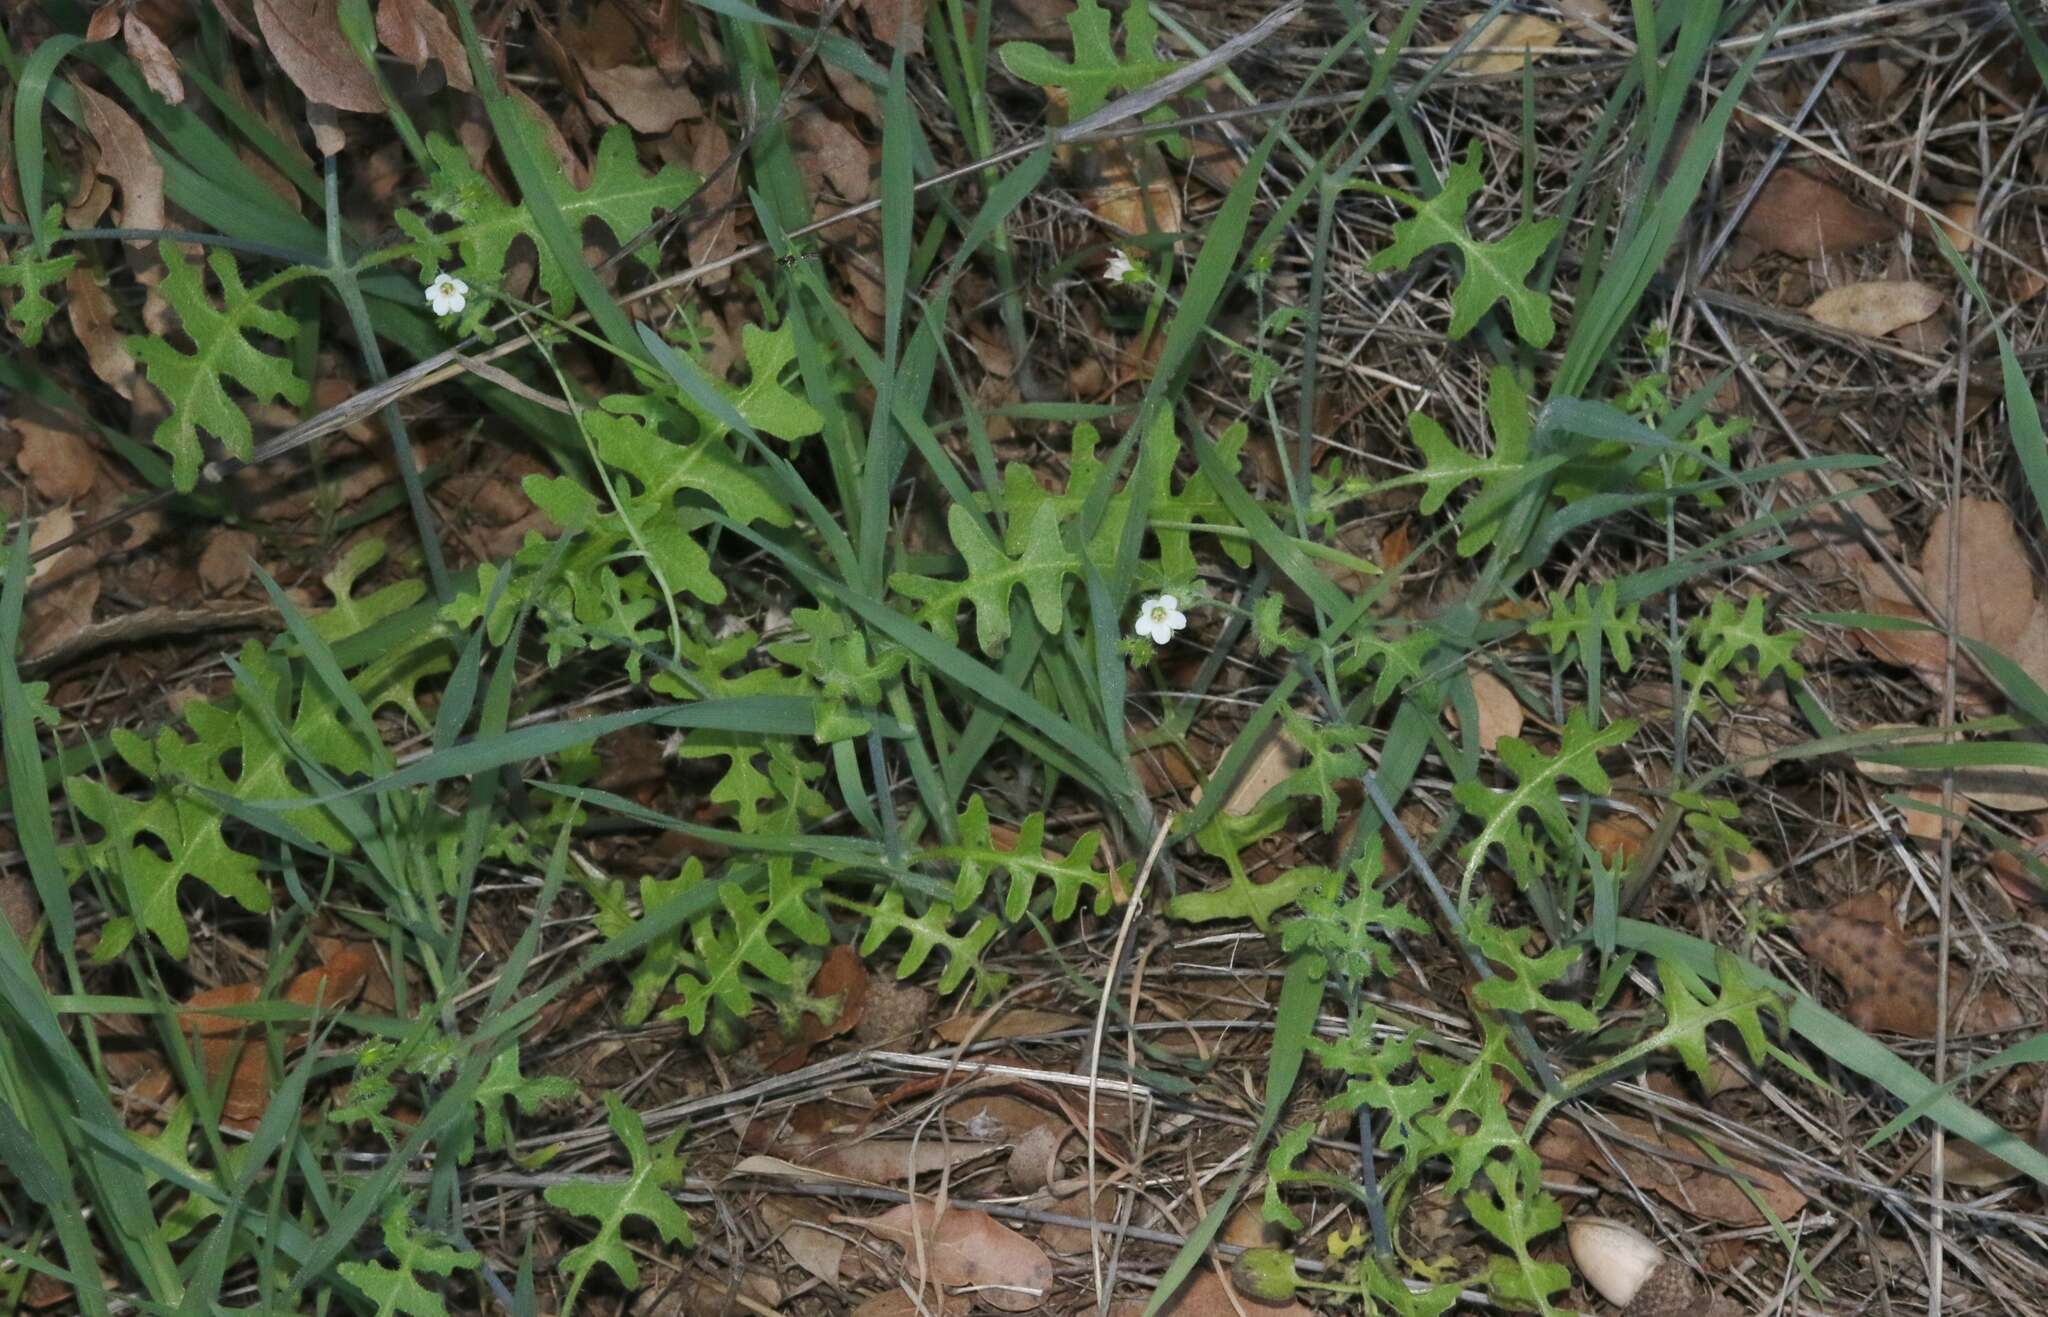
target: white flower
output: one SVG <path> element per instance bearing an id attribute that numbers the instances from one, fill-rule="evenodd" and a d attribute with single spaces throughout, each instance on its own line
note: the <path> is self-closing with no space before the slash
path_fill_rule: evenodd
<path id="1" fill-rule="evenodd" d="M 1176 596 L 1168 594 L 1147 599 L 1141 605 L 1135 626 L 1138 635 L 1159 645 L 1167 644 L 1175 633 L 1186 626 L 1187 618 L 1180 610 Z"/>
<path id="2" fill-rule="evenodd" d="M 455 276 L 437 271 L 425 289 L 425 298 L 437 317 L 461 313 L 465 307 L 468 288 L 466 282 Z"/>
<path id="3" fill-rule="evenodd" d="M 1103 280 L 1112 285 L 1120 285 L 1136 281 L 1142 281 L 1145 273 L 1142 267 L 1132 262 L 1124 251 L 1118 249 L 1113 251 L 1103 270 Z"/>

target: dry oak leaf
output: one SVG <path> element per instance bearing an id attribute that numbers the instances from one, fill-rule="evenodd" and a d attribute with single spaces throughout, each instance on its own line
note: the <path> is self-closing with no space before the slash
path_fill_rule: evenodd
<path id="1" fill-rule="evenodd" d="M 1839 903 L 1829 911 L 1796 913 L 1791 920 L 1792 933 L 1813 960 L 1840 983 L 1847 1000 L 1846 1017 L 1860 1029 L 1931 1039 L 1937 1031 L 1938 968 L 1934 957 L 1907 942 L 1881 891 Z M 1993 988 L 1970 995 L 1968 975 L 1951 965 L 1948 988 L 1952 1029 L 1957 1032 L 1994 1031 L 2018 1027 L 2022 1012 L 2009 996 Z"/>
<path id="2" fill-rule="evenodd" d="M 462 91 L 475 91 L 465 49 L 446 17 L 428 0 L 382 0 L 377 9 L 376 26 L 378 39 L 386 49 L 417 72 L 423 71 L 429 59 L 439 60 L 448 84 Z"/>
<path id="3" fill-rule="evenodd" d="M 1492 673 L 1481 670 L 1471 673 L 1472 690 L 1477 708 L 1477 736 L 1481 750 L 1493 752 L 1502 738 L 1518 736 L 1524 726 L 1525 712 L 1511 689 Z"/>
<path id="4" fill-rule="evenodd" d="M 225 595 L 237 590 L 248 581 L 252 573 L 254 553 L 258 545 L 257 537 L 249 531 L 236 529 L 221 529 L 210 535 L 200 557 L 197 573 L 203 588 L 211 595 Z"/>
<path id="5" fill-rule="evenodd" d="M 922 52 L 927 0 L 860 0 L 861 8 L 876 39 L 902 50 L 906 56 L 913 58 Z"/>
<path id="6" fill-rule="evenodd" d="M 798 1198 L 764 1194 L 754 1208 L 771 1235 L 805 1272 L 829 1285 L 837 1286 L 848 1241 L 840 1232 L 830 1228 L 830 1212 L 820 1205 Z"/>
<path id="7" fill-rule="evenodd" d="M 1883 280 L 1850 284 L 1825 291 L 1807 309 L 1807 315 L 1824 325 L 1869 337 L 1880 337 L 1925 320 L 1941 308 L 1944 298 L 1933 286 L 1915 280 Z"/>
<path id="8" fill-rule="evenodd" d="M 45 425 L 25 417 L 18 417 L 11 423 L 22 442 L 15 462 L 38 495 L 54 502 L 66 503 L 84 498 L 93 488 L 97 478 L 98 466 L 91 442 L 83 435 L 74 431 Z"/>
<path id="9" fill-rule="evenodd" d="M 610 110 L 635 131 L 650 135 L 666 133 L 682 121 L 702 117 L 703 105 L 688 88 L 671 80 L 654 66 L 623 66 L 584 70 L 587 82 Z"/>
<path id="10" fill-rule="evenodd" d="M 1522 68 L 1526 58 L 1532 61 L 1561 42 L 1562 30 L 1558 25 L 1535 15 L 1503 13 L 1495 16 L 1475 37 L 1469 49 L 1475 52 L 1462 55 L 1454 62 L 1460 71 L 1475 74 L 1515 73 Z M 1460 21 L 1460 31 L 1469 30 L 1482 16 L 1473 14 Z"/>
<path id="11" fill-rule="evenodd" d="M 873 1184 L 892 1183 L 959 1166 L 996 1150 L 1000 1144 L 932 1136 L 916 1139 L 869 1139 L 834 1147 L 793 1150 L 791 1158 L 801 1164 L 836 1177 Z"/>
<path id="12" fill-rule="evenodd" d="M 84 111 L 86 127 L 99 147 L 96 172 L 120 185 L 122 201 L 120 224 L 129 229 L 162 229 L 165 223 L 164 172 L 140 126 L 121 106 L 75 78 L 71 82 Z M 130 239 L 137 248 L 149 246 L 151 238 Z"/>
<path id="13" fill-rule="evenodd" d="M 1009 1229 L 983 1211 L 943 1206 L 919 1197 L 872 1218 L 834 1217 L 838 1223 L 855 1225 L 900 1245 L 905 1250 L 905 1267 L 923 1280 L 949 1287 L 973 1287 L 973 1297 L 979 1302 L 1005 1311 L 1024 1312 L 1040 1307 L 1053 1286 L 1053 1265 L 1048 1255 L 1033 1241 Z"/>
<path id="14" fill-rule="evenodd" d="M 343 34 L 338 19 L 339 0 L 254 0 L 255 16 L 265 42 L 279 66 L 310 102 L 343 111 L 382 114 L 386 108 L 374 82 Z"/>
<path id="15" fill-rule="evenodd" d="M 88 628 L 102 588 L 95 555 L 86 544 L 74 545 L 36 564 L 31 575 L 21 629 L 22 658 L 35 658 L 60 648 Z M 29 540 L 32 553 L 71 535 L 76 524 L 68 505 L 60 505 L 39 518 Z"/>
<path id="16" fill-rule="evenodd" d="M 1962 499 L 1936 516 L 1921 553 L 1920 569 L 1929 602 L 1938 609 L 1946 607 L 1951 585 L 1949 542 L 1952 529 L 1957 541 L 1954 561 L 1955 621 L 1959 633 L 2010 654 L 2026 629 L 2035 605 L 2032 568 L 2005 503 L 1981 499 Z"/>
<path id="17" fill-rule="evenodd" d="M 1844 251 L 1897 236 L 1898 226 L 1885 216 L 1862 205 L 1844 190 L 1796 169 L 1781 168 L 1774 172 L 1754 201 L 1741 226 L 1741 234 L 1763 248 L 1805 259 Z"/>
<path id="18" fill-rule="evenodd" d="M 134 401 L 139 367 L 126 347 L 126 336 L 116 323 L 116 306 L 95 271 L 84 265 L 75 266 L 66 274 L 67 316 L 75 335 L 86 351 L 89 365 L 95 376 L 126 400 Z"/>
<path id="19" fill-rule="evenodd" d="M 1158 148 L 1143 144 L 1133 151 L 1118 143 L 1109 143 L 1080 160 L 1074 188 L 1088 210 L 1114 231 L 1128 235 L 1181 233 L 1184 228 L 1184 215 L 1178 190 Z"/>
<path id="20" fill-rule="evenodd" d="M 267 1054 L 262 1022 L 215 1012 L 220 1008 L 253 1004 L 260 999 L 262 983 L 250 982 L 203 990 L 189 998 L 179 1024 L 194 1047 L 209 1086 L 217 1089 L 225 1079 L 226 1087 L 222 1103 L 223 1124 L 236 1129 L 252 1128 L 263 1117 L 271 1093 Z M 359 993 L 372 965 L 371 952 L 348 946 L 327 963 L 295 977 L 286 989 L 284 1000 L 293 1005 L 326 1011 L 342 1008 Z M 289 1046 L 296 1047 L 304 1038 L 303 1031 L 292 1034 Z"/>
<path id="21" fill-rule="evenodd" d="M 136 12 L 130 11 L 123 24 L 122 31 L 127 51 L 139 68 L 147 85 L 167 102 L 174 105 L 181 104 L 185 93 L 176 58 L 155 30 Z M 227 6 L 221 6 L 222 13 L 228 12 Z"/>
<path id="22" fill-rule="evenodd" d="M 1239 1294 L 1227 1275 L 1206 1267 L 1183 1289 L 1160 1309 L 1160 1317 L 1311 1317 L 1312 1311 L 1294 1299 L 1277 1305 L 1252 1300 Z M 1134 1299 L 1121 1302 L 1110 1310 L 1115 1317 L 1138 1317 L 1147 1310 L 1148 1300 Z"/>
<path id="23" fill-rule="evenodd" d="M 1695 1218 L 1743 1228 L 1770 1224 L 1740 1184 L 1723 1171 L 1702 1164 L 1710 1160 L 1693 1139 L 1675 1130 L 1662 1130 L 1650 1121 L 1628 1116 L 1609 1117 L 1614 1130 L 1645 1147 L 1669 1149 L 1670 1157 L 1644 1151 L 1609 1137 L 1595 1141 L 1581 1124 L 1564 1117 L 1537 1141 L 1536 1150 L 1546 1163 L 1608 1182 L 1617 1180 L 1616 1163 L 1632 1183 L 1647 1189 Z M 1778 1220 L 1789 1220 L 1803 1210 L 1808 1196 L 1778 1173 L 1724 1151 L 1732 1170 L 1745 1178 Z"/>
<path id="24" fill-rule="evenodd" d="M 944 1042 L 956 1045 L 971 1039 L 977 1043 L 1023 1037 L 1036 1038 L 1081 1027 L 1088 1022 L 1082 1017 L 1066 1013 L 1032 1008 L 1002 1010 L 991 1018 L 987 1012 L 955 1015 L 933 1026 L 933 1034 Z"/>

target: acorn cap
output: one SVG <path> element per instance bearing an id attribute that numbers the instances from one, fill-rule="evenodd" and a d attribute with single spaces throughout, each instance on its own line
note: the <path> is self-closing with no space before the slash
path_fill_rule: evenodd
<path id="1" fill-rule="evenodd" d="M 1667 1259 L 1654 1269 L 1622 1311 L 1621 1317 L 1694 1317 L 1699 1311 L 1701 1296 L 1690 1269 L 1677 1259 Z"/>

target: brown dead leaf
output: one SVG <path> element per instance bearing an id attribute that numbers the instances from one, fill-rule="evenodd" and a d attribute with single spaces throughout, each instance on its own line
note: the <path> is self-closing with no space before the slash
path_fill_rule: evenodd
<path id="1" fill-rule="evenodd" d="M 119 185 L 122 199 L 120 223 L 127 228 L 158 229 L 165 227 L 164 172 L 139 124 L 119 105 L 76 78 L 71 80 L 85 114 L 86 128 L 100 148 L 96 171 Z M 136 247 L 148 247 L 152 239 L 130 239 Z"/>
<path id="2" fill-rule="evenodd" d="M 609 68 L 584 70 L 588 83 L 611 111 L 637 132 L 652 135 L 666 133 L 684 120 L 700 118 L 703 113 L 702 104 L 689 89 L 652 66 L 621 65 Z"/>
<path id="3" fill-rule="evenodd" d="M 1959 253 L 1966 254 L 1974 247 L 1977 237 L 1975 230 L 1979 212 L 1975 202 L 1968 199 L 1960 199 L 1949 203 L 1941 208 L 1945 219 L 1937 221 L 1943 234 Z"/>
<path id="4" fill-rule="evenodd" d="M 1741 233 L 1761 247 L 1799 258 L 1812 258 L 1828 253 L 1839 253 L 1897 236 L 1898 226 L 1885 216 L 1862 205 L 1842 189 L 1794 168 L 1780 168 L 1773 173 L 1742 222 Z"/>
<path id="5" fill-rule="evenodd" d="M 122 31 L 127 51 L 142 72 L 145 82 L 169 104 L 182 104 L 184 89 L 176 59 L 158 33 L 135 12 L 130 11 L 123 24 Z"/>
<path id="6" fill-rule="evenodd" d="M 1841 984 L 1847 1001 L 1847 1018 L 1859 1028 L 1923 1038 L 1934 1037 L 1939 1020 L 1936 1004 L 1939 980 L 1935 958 L 1907 942 L 1887 903 L 1880 908 L 1868 892 L 1829 911 L 1794 914 L 1790 924 L 1795 937 L 1817 964 Z M 2020 1023 L 2020 1010 L 2008 995 L 1992 988 L 1972 998 L 1966 973 L 1951 965 L 1949 992 L 1953 1028 L 1963 1033 L 2013 1028 Z"/>
<path id="7" fill-rule="evenodd" d="M 836 1217 L 840 1223 L 857 1225 L 904 1248 L 906 1267 L 927 1281 L 950 1287 L 973 1286 L 975 1300 L 1005 1311 L 1026 1312 L 1039 1307 L 1052 1288 L 1052 1261 L 1035 1242 L 1009 1229 L 984 1212 L 957 1207 L 941 1208 L 931 1200 L 919 1198 L 872 1218 Z"/>
<path id="8" fill-rule="evenodd" d="M 1510 687 L 1489 672 L 1481 670 L 1471 673 L 1472 689 L 1478 713 L 1477 737 L 1482 751 L 1493 752 L 1503 737 L 1518 736 L 1524 725 L 1525 712 Z"/>
<path id="9" fill-rule="evenodd" d="M 1943 306 L 1943 295 L 1931 285 L 1911 280 L 1887 280 L 1856 283 L 1834 288 L 1820 295 L 1807 309 L 1807 314 L 1820 323 L 1864 336 L 1879 337 L 1930 318 Z"/>
<path id="10" fill-rule="evenodd" d="M 1951 1135 L 1945 1139 L 1942 1163 L 1945 1181 L 1950 1184 L 1979 1189 L 1992 1189 L 2020 1177 L 2024 1173 L 1973 1142 Z M 1935 1162 L 1933 1145 L 1931 1141 L 1912 1167 L 1914 1173 L 1925 1176 L 1931 1175 Z"/>
<path id="11" fill-rule="evenodd" d="M 942 1139 L 935 1136 L 918 1139 L 870 1139 L 842 1146 L 806 1149 L 796 1155 L 796 1161 L 828 1174 L 867 1183 L 882 1184 L 911 1179 L 961 1165 L 994 1151 L 1000 1145 L 972 1140 Z"/>
<path id="12" fill-rule="evenodd" d="M 1504 13 L 1495 16 L 1477 35 L 1468 49 L 1474 52 L 1460 56 L 1454 63 L 1461 71 L 1474 74 L 1498 74 L 1519 72 L 1526 59 L 1534 60 L 1561 42 L 1562 30 L 1554 23 L 1536 15 Z M 1460 32 L 1468 30 L 1483 16 L 1475 14 L 1460 20 Z"/>
<path id="13" fill-rule="evenodd" d="M 31 576 L 21 629 L 23 658 L 33 658 L 59 649 L 89 626 L 101 589 L 96 556 L 88 546 L 80 543 L 36 564 Z M 75 520 L 67 504 L 58 506 L 39 518 L 29 540 L 32 552 L 68 537 L 75 530 Z"/>
<path id="14" fill-rule="evenodd" d="M 1553 7 L 1579 35 L 1591 38 L 1603 38 L 1602 27 L 1612 29 L 1612 12 L 1607 0 L 1554 0 Z"/>
<path id="15" fill-rule="evenodd" d="M 1276 731 L 1268 735 L 1232 787 L 1222 807 L 1223 812 L 1234 817 L 1246 817 L 1255 812 L 1266 795 L 1290 776 L 1299 763 L 1299 750 L 1291 740 Z M 1192 795 L 1194 803 L 1199 804 L 1204 793 L 1199 786 Z"/>
<path id="16" fill-rule="evenodd" d="M 119 32 L 125 11 L 123 6 L 115 0 L 108 0 L 95 9 L 89 20 L 85 37 L 87 41 L 101 41 L 110 39 Z"/>
<path id="17" fill-rule="evenodd" d="M 382 114 L 386 108 L 373 80 L 344 37 L 338 19 L 339 0 L 254 0 L 255 16 L 266 45 L 279 66 L 310 102 L 343 111 Z"/>
<path id="18" fill-rule="evenodd" d="M 867 201 L 872 193 L 871 162 L 867 148 L 851 130 L 817 110 L 810 109 L 797 116 L 790 126 L 800 168 L 815 192 L 828 191 L 845 203 L 858 204 Z"/>
<path id="19" fill-rule="evenodd" d="M 200 558 L 197 569 L 200 582 L 207 592 L 216 596 L 230 594 L 241 588 L 251 577 L 254 564 L 253 557 L 258 544 L 257 537 L 249 531 L 236 529 L 219 529 L 210 535 Z"/>
<path id="20" fill-rule="evenodd" d="M 1738 1182 L 1717 1170 L 1699 1164 L 1710 1160 L 1690 1137 L 1676 1130 L 1662 1131 L 1650 1121 L 1628 1116 L 1610 1117 L 1613 1128 L 1628 1139 L 1652 1149 L 1666 1149 L 1670 1155 L 1640 1150 L 1610 1136 L 1596 1142 L 1578 1121 L 1560 1118 L 1538 1141 L 1535 1149 L 1547 1165 L 1587 1175 L 1605 1183 L 1618 1182 L 1617 1162 L 1629 1181 L 1654 1193 L 1693 1218 L 1741 1228 L 1767 1226 L 1768 1220 Z M 1726 1153 L 1732 1169 L 1743 1176 L 1780 1221 L 1796 1216 L 1807 1204 L 1807 1196 L 1788 1180 L 1768 1168 Z"/>
<path id="21" fill-rule="evenodd" d="M 1311 1317 L 1313 1311 L 1296 1300 L 1273 1304 L 1253 1300 L 1239 1293 L 1226 1273 L 1205 1266 L 1190 1283 L 1160 1309 L 1160 1317 Z M 1147 1300 L 1132 1298 L 1111 1308 L 1112 1317 L 1137 1317 L 1149 1307 Z"/>
<path id="22" fill-rule="evenodd" d="M 863 1017 L 854 1030 L 856 1039 L 871 1046 L 907 1044 L 923 1027 L 931 1015 L 932 999 L 928 990 L 913 985 L 886 981 L 871 982 Z"/>
<path id="23" fill-rule="evenodd" d="M 262 983 L 249 982 L 202 990 L 189 998 L 179 1020 L 198 1056 L 209 1086 L 217 1087 L 226 1079 L 222 1110 L 223 1124 L 234 1129 L 253 1128 L 266 1111 L 270 1093 L 268 1058 L 261 1022 L 218 1013 L 219 1008 L 253 1004 L 260 999 Z M 330 1011 L 344 1007 L 361 989 L 374 961 L 367 951 L 348 944 L 334 959 L 295 977 L 287 987 L 284 1000 L 293 1005 Z M 304 1038 L 303 1031 L 292 1034 L 288 1047 L 296 1047 Z"/>
<path id="24" fill-rule="evenodd" d="M 970 1038 L 979 1042 L 1025 1037 L 1039 1037 L 1080 1027 L 1088 1022 L 1081 1017 L 1065 1013 L 1028 1008 L 1005 1010 L 986 1020 L 987 1012 L 953 1016 L 934 1026 L 933 1033 L 943 1041 L 956 1046 Z"/>
<path id="25" fill-rule="evenodd" d="M 1058 1151 L 1069 1133 L 1051 1121 L 1028 1130 L 1013 1146 L 1006 1168 L 1010 1183 L 1017 1192 L 1028 1195 L 1037 1193 L 1059 1177 Z"/>
<path id="26" fill-rule="evenodd" d="M 74 333 L 86 351 L 89 365 L 95 375 L 124 399 L 133 401 L 138 377 L 137 365 L 115 320 L 116 309 L 113 301 L 93 269 L 80 263 L 66 274 L 67 315 Z"/>
<path id="27" fill-rule="evenodd" d="M 1851 60 L 1843 65 L 1842 74 L 1872 105 L 1880 108 L 1889 103 L 1906 81 L 1908 71 L 1895 60 L 1879 58 Z"/>
<path id="28" fill-rule="evenodd" d="M 1651 835 L 1649 826 L 1631 814 L 1603 814 L 1588 823 L 1587 840 L 1610 868 L 1632 866 L 1640 856 Z"/>
<path id="29" fill-rule="evenodd" d="M 830 1228 L 831 1214 L 826 1208 L 804 1199 L 772 1194 L 761 1196 L 754 1209 L 770 1234 L 805 1272 L 828 1285 L 839 1285 L 841 1264 L 849 1241 L 840 1233 Z"/>
<path id="30" fill-rule="evenodd" d="M 1946 607 L 1951 585 L 1949 543 L 1952 519 L 1956 524 L 1955 622 L 1959 633 L 2010 654 L 2027 626 L 2035 605 L 2031 564 L 2021 544 L 2009 508 L 2002 502 L 1980 499 L 1962 499 L 1938 515 L 1929 530 L 1919 564 L 1929 600 L 1937 609 Z"/>
<path id="31" fill-rule="evenodd" d="M 914 58 L 922 52 L 927 0 L 860 0 L 861 8 L 876 39 L 903 51 L 907 58 Z"/>
<path id="32" fill-rule="evenodd" d="M 26 417 L 17 417 L 12 424 L 22 443 L 15 462 L 38 495 L 53 502 L 66 503 L 82 499 L 91 492 L 96 482 L 98 467 L 92 444 L 82 433 L 46 425 Z"/>
<path id="33" fill-rule="evenodd" d="M 1922 841 L 1938 841 L 1945 831 L 1952 836 L 1960 833 L 1961 821 L 1969 813 L 1970 797 L 1958 791 L 1946 816 L 1942 809 L 1943 792 L 1940 788 L 1923 786 L 1909 789 L 1904 793 L 1909 805 L 1901 810 L 1901 822 L 1908 835 Z"/>
<path id="34" fill-rule="evenodd" d="M 968 1297 L 943 1294 L 936 1301 L 928 1294 L 914 1296 L 899 1284 L 899 1288 L 887 1289 L 868 1296 L 851 1310 L 849 1317 L 959 1317 L 971 1310 L 972 1302 Z"/>
<path id="35" fill-rule="evenodd" d="M 869 988 L 869 976 L 856 950 L 842 943 L 828 950 L 810 984 L 809 993 L 813 998 L 838 998 L 838 1009 L 829 1021 L 807 1012 L 801 1016 L 794 1038 L 784 1039 L 768 1035 L 761 1050 L 764 1069 L 771 1074 L 789 1074 L 807 1063 L 814 1048 L 828 1040 L 854 1031 L 862 1020 Z M 659 778 L 661 767 L 658 742 L 649 741 L 653 756 L 646 761 L 652 772 L 649 781 Z M 618 792 L 616 784 L 607 788 Z"/>
<path id="36" fill-rule="evenodd" d="M 439 61 L 449 85 L 466 92 L 475 90 L 465 49 L 445 15 L 429 0 L 380 0 L 376 21 L 378 39 L 386 49 L 417 72 L 423 71 L 430 59 Z"/>
<path id="37" fill-rule="evenodd" d="M 1146 144 L 1133 150 L 1110 142 L 1083 158 L 1074 188 L 1087 209 L 1116 233 L 1135 236 L 1151 233 L 1173 234 L 1183 231 L 1184 219 L 1179 192 L 1158 148 Z"/>

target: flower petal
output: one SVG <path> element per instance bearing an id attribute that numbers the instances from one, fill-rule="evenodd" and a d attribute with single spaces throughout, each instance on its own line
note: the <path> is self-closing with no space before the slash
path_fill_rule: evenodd
<path id="1" fill-rule="evenodd" d="M 1172 610 L 1162 624 L 1162 625 L 1171 631 L 1178 631 L 1186 626 L 1187 620 L 1185 614 L 1177 610 Z"/>
<path id="2" fill-rule="evenodd" d="M 1178 609 L 1179 606 L 1177 596 L 1166 594 L 1157 597 L 1147 606 L 1156 605 L 1165 609 L 1170 613 Z"/>

